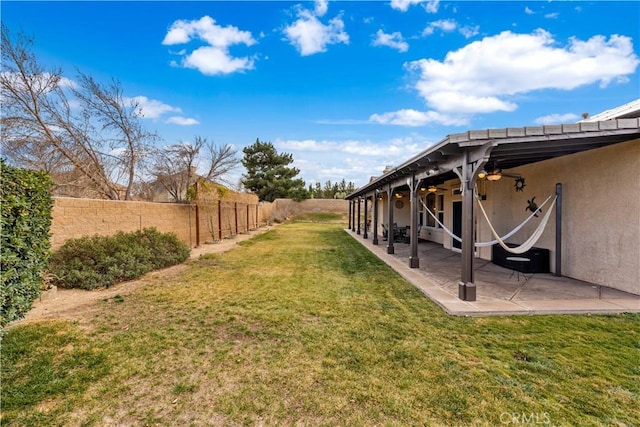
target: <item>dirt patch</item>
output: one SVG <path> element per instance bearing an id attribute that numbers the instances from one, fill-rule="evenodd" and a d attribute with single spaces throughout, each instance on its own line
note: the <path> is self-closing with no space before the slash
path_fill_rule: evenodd
<path id="1" fill-rule="evenodd" d="M 37 300 L 32 308 L 23 319 L 13 322 L 9 326 L 42 320 L 63 319 L 69 320 L 89 317 L 85 316 L 100 309 L 96 302 L 109 299 L 119 295 L 127 295 L 146 285 L 152 280 L 160 277 L 167 279 L 178 275 L 188 267 L 183 264 L 174 266 L 149 273 L 141 279 L 117 284 L 110 287 L 88 291 L 79 289 L 58 289 L 54 298 Z M 190 259 L 196 259 L 204 254 L 225 252 L 235 247 L 238 243 L 270 230 L 274 226 L 262 228 L 211 244 L 205 244 L 191 250 Z"/>

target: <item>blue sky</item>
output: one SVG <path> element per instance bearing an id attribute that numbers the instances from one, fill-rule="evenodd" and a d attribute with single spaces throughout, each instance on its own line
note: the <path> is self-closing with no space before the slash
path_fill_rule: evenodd
<path id="1" fill-rule="evenodd" d="M 306 183 L 346 180 L 362 186 L 372 175 L 380 175 L 385 166 L 398 164 L 451 134 L 468 130 L 576 122 L 584 112 L 594 114 L 640 98 L 640 2 L 524 1 L 494 1 L 395 0 L 389 1 L 227 1 L 63 2 L 1 1 L 1 20 L 14 33 L 21 31 L 35 38 L 34 53 L 47 68 L 61 68 L 67 78 L 73 79 L 79 70 L 104 82 L 113 77 L 120 81 L 127 96 L 137 97 L 143 108 L 146 128 L 159 132 L 164 145 L 193 140 L 195 134 L 240 150 L 258 139 L 272 142 L 279 151 L 291 153 Z"/>

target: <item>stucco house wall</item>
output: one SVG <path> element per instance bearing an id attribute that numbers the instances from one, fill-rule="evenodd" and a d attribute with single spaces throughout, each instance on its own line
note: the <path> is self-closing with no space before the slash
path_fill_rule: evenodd
<path id="1" fill-rule="evenodd" d="M 410 224 L 410 218 L 411 210 L 410 199 L 406 193 L 401 199 L 392 196 L 391 201 L 394 205 L 393 218 L 393 222 L 400 226 L 404 226 Z M 380 238 L 383 236 L 383 228 L 382 224 L 388 224 L 388 208 L 386 194 L 383 199 L 378 201 L 378 234 Z M 373 225 L 373 202 L 369 200 L 369 204 L 371 211 L 367 214 L 370 220 Z M 398 200 L 402 201 L 403 207 L 398 209 L 395 204 Z M 361 208 L 361 214 L 364 215 L 362 207 Z M 371 228 L 369 231 L 373 231 Z"/>
<path id="2" fill-rule="evenodd" d="M 527 165 L 504 172 L 521 174 L 527 181 L 523 192 L 515 192 L 513 178 L 504 177 L 498 182 L 486 182 L 487 199 L 483 204 L 492 223 L 499 234 L 503 235 L 520 223 L 530 212 L 526 211 L 527 201 L 535 196 L 538 206 L 550 195 L 555 193 L 556 183 L 561 183 L 563 192 L 562 223 L 562 275 L 589 282 L 618 289 L 640 295 L 640 139 Z M 555 273 L 555 211 L 535 247 L 550 249 L 551 261 L 551 271 Z M 485 241 L 493 239 L 481 213 L 476 209 L 475 215 L 478 226 L 478 241 Z M 508 241 L 519 244 L 531 235 L 539 223 L 536 218 Z M 491 248 L 482 248 L 479 254 L 483 259 L 491 259 Z"/>
<path id="3" fill-rule="evenodd" d="M 518 174 L 525 178 L 526 184 L 522 192 L 514 190 L 515 178 L 505 177 L 498 181 L 478 180 L 478 192 L 487 196 L 482 203 L 492 224 L 501 236 L 509 232 L 532 213 L 526 209 L 532 197 L 540 206 L 548 196 L 555 195 L 556 183 L 561 183 L 563 192 L 562 261 L 562 275 L 591 283 L 606 286 L 640 295 L 640 139 L 627 142 L 582 152 L 503 171 L 512 174 Z M 453 193 L 461 186 L 457 178 L 438 185 L 442 190 L 436 194 L 444 194 L 444 224 L 449 230 L 453 229 L 453 201 L 461 201 L 461 196 Z M 555 273 L 555 206 L 542 235 L 534 246 L 550 250 L 550 270 Z M 551 199 L 540 214 L 506 242 L 521 244 L 532 234 L 551 205 Z M 494 238 L 477 204 L 473 209 L 477 242 L 487 242 Z M 401 225 L 410 224 L 410 203 L 408 197 L 403 197 L 404 209 L 394 209 L 394 221 Z M 382 236 L 382 225 L 387 223 L 387 198 L 379 202 L 379 236 Z M 489 261 L 492 256 L 491 246 L 476 249 L 476 256 Z M 444 248 L 453 249 L 452 238 L 444 233 L 442 241 Z M 419 237 L 439 241 L 426 235 L 423 228 Z"/>

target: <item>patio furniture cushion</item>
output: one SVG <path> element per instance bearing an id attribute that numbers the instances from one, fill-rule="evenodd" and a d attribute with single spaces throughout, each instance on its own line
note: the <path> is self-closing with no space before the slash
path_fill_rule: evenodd
<path id="1" fill-rule="evenodd" d="M 534 247 L 517 257 L 503 249 L 500 245 L 492 245 L 492 262 L 497 265 L 524 273 L 550 273 L 550 257 L 548 249 Z M 530 261 L 525 262 L 510 260 L 508 258 L 526 258 Z M 507 245 L 511 247 L 515 247 L 518 245 L 512 244 Z"/>

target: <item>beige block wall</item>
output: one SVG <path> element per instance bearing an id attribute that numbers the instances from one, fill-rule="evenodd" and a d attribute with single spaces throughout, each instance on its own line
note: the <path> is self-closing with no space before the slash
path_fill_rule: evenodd
<path id="1" fill-rule="evenodd" d="M 260 202 L 259 219 L 260 226 L 265 225 L 270 225 L 273 220 L 273 203 L 269 202 Z"/>
<path id="2" fill-rule="evenodd" d="M 317 212 L 330 213 L 348 214 L 349 206 L 349 201 L 342 199 L 309 199 L 298 202 L 291 199 L 277 199 L 272 203 L 271 212 L 271 219 L 281 220 L 303 213 L 313 213 Z"/>
<path id="3" fill-rule="evenodd" d="M 200 201 L 198 211 L 199 227 L 196 227 L 196 205 L 183 204 L 67 198 L 54 198 L 53 216 L 51 229 L 52 237 L 52 249 L 56 250 L 69 239 L 97 235 L 112 235 L 119 231 L 130 232 L 154 226 L 158 231 L 175 233 L 179 239 L 191 247 L 195 247 L 198 241 L 202 244 L 226 238 L 255 229 L 267 223 L 264 217 L 263 210 L 271 211 L 258 203 L 256 195 L 233 193 L 220 200 L 220 209 L 217 200 Z M 221 213 L 220 222 L 217 218 Z"/>
<path id="4" fill-rule="evenodd" d="M 181 241 L 193 246 L 195 237 L 192 230 L 195 219 L 195 212 L 191 205 L 144 202 L 69 198 L 54 198 L 51 229 L 52 237 L 52 250 L 58 249 L 67 239 L 96 235 L 112 235 L 119 231 L 130 232 L 150 227 L 156 227 L 159 231 L 175 233 Z"/>
<path id="5" fill-rule="evenodd" d="M 235 236 L 257 228 L 266 223 L 260 222 L 261 208 L 257 195 L 249 193 L 240 193 L 220 186 L 203 184 L 199 186 L 197 200 L 199 224 L 198 235 L 200 244 L 210 243 Z"/>
<path id="6" fill-rule="evenodd" d="M 200 238 L 200 243 L 209 243 L 234 236 L 257 228 L 265 223 L 260 221 L 262 205 L 257 204 L 257 197 L 255 203 L 237 202 L 224 199 L 219 201 L 199 202 L 198 213 L 200 224 L 199 234 Z"/>
<path id="7" fill-rule="evenodd" d="M 199 227 L 196 227 L 196 205 L 129 201 L 120 201 L 72 198 L 54 198 L 53 216 L 51 229 L 52 237 L 52 249 L 56 250 L 69 239 L 97 235 L 112 235 L 119 231 L 130 232 L 154 226 L 158 231 L 175 233 L 179 239 L 191 247 L 195 247 L 197 243 L 204 244 L 231 237 L 271 223 L 275 218 L 282 219 L 295 213 L 314 212 L 329 212 L 344 213 L 348 212 L 348 202 L 344 200 L 328 200 L 318 199 L 299 202 L 281 198 L 272 203 L 258 202 L 257 195 L 229 192 L 220 201 L 214 197 L 198 200 L 198 213 Z"/>

